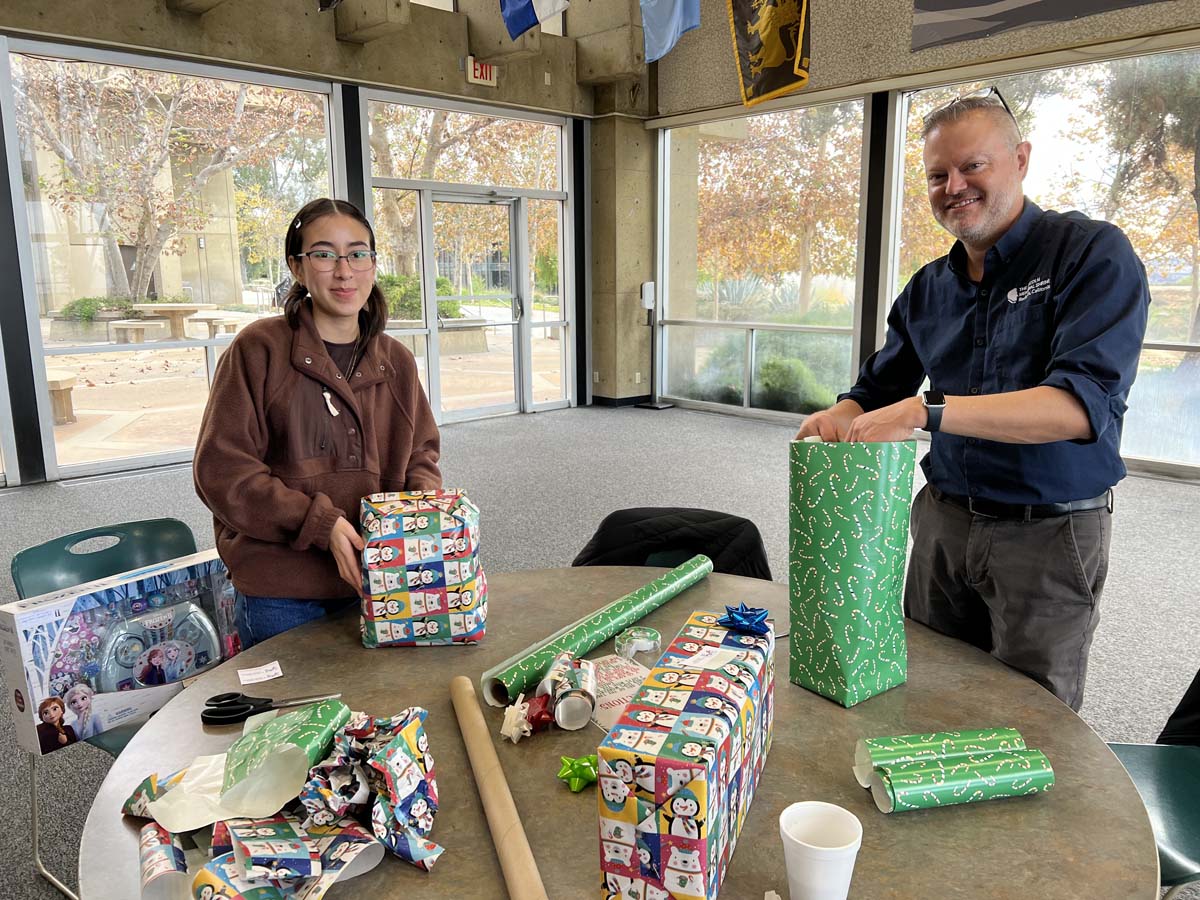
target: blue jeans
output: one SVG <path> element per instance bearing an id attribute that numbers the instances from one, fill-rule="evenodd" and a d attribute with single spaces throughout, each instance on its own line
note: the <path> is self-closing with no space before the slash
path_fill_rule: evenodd
<path id="1" fill-rule="evenodd" d="M 331 612 L 340 612 L 357 603 L 357 598 L 327 601 L 248 596 L 238 591 L 236 599 L 236 624 L 244 649 L 291 629 L 322 617 Z"/>

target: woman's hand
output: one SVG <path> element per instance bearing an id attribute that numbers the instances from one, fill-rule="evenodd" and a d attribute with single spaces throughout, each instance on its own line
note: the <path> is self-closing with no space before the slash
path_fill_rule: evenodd
<path id="1" fill-rule="evenodd" d="M 360 559 L 360 554 L 364 546 L 363 540 L 348 520 L 339 516 L 335 522 L 329 538 L 329 548 L 337 564 L 340 577 L 354 587 L 356 595 L 362 596 L 362 577 Z"/>

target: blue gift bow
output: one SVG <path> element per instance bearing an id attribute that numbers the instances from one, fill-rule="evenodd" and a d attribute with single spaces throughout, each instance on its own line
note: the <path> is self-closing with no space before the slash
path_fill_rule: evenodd
<path id="1" fill-rule="evenodd" d="M 743 602 L 738 607 L 726 606 L 726 614 L 718 619 L 718 624 L 742 633 L 764 635 L 768 633 L 769 627 L 766 623 L 768 611 L 762 608 L 749 607 Z"/>

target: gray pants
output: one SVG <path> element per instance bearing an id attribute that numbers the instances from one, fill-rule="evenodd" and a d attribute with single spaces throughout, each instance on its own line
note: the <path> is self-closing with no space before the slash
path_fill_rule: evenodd
<path id="1" fill-rule="evenodd" d="M 1106 508 L 1029 521 L 1001 520 L 973 514 L 955 504 L 935 498 L 927 486 L 914 499 L 911 518 L 913 548 L 909 562 L 904 602 L 906 615 L 944 634 L 967 641 L 1040 683 L 1077 712 L 1082 703 L 1088 653 L 1099 617 L 1098 606 L 1107 571 L 1112 516 Z"/>

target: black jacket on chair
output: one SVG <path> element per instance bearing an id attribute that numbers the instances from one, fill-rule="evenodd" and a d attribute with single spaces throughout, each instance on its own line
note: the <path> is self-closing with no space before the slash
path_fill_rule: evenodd
<path id="1" fill-rule="evenodd" d="M 675 566 L 699 553 L 712 559 L 715 572 L 771 580 L 771 575 L 762 539 L 754 523 L 742 517 L 710 510 L 679 508 L 634 508 L 615 511 L 604 518 L 593 537 L 574 560 L 573 566 L 608 565 Z"/>
<path id="2" fill-rule="evenodd" d="M 1183 698 L 1169 719 L 1163 731 L 1157 739 L 1158 744 L 1179 744 L 1200 746 L 1200 672 L 1198 672 Z"/>

